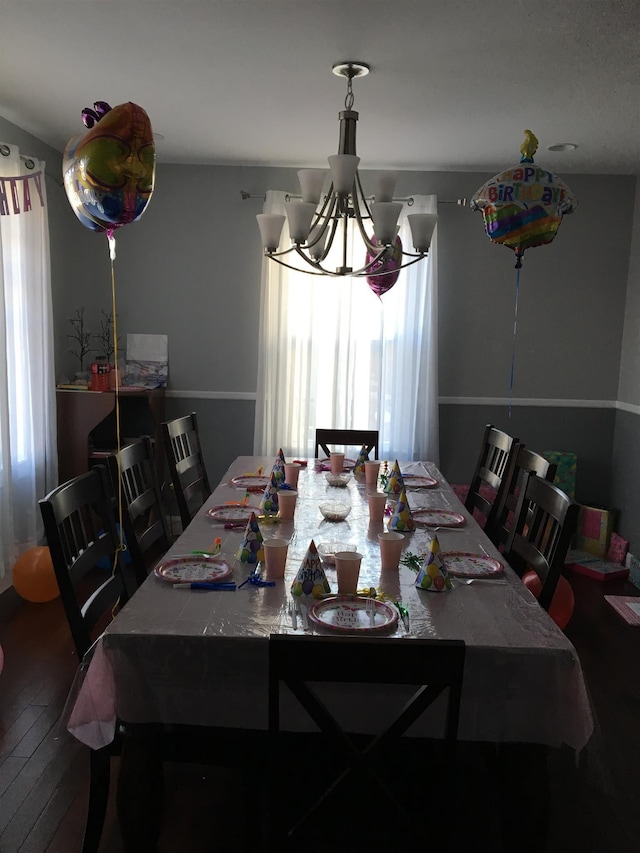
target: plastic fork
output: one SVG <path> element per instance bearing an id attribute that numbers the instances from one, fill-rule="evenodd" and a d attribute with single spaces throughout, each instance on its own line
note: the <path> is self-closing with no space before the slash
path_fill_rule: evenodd
<path id="1" fill-rule="evenodd" d="M 366 611 L 369 617 L 370 627 L 375 627 L 375 603 L 374 599 L 370 597 L 366 599 Z"/>

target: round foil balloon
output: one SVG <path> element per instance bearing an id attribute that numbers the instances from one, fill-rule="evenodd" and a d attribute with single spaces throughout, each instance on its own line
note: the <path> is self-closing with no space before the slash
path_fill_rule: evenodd
<path id="1" fill-rule="evenodd" d="M 516 268 L 520 268 L 525 250 L 552 242 L 555 237 L 564 215 L 573 212 L 577 205 L 577 200 L 564 182 L 554 173 L 534 165 L 533 156 L 537 150 L 538 140 L 530 130 L 525 130 L 525 140 L 521 148 L 522 157 L 519 165 L 508 169 L 494 176 L 477 191 L 471 201 L 471 209 L 482 211 L 487 236 L 495 243 L 505 245 L 516 253 Z"/>
<path id="2" fill-rule="evenodd" d="M 377 273 L 377 275 L 367 275 L 366 280 L 372 291 L 379 297 L 391 289 L 398 279 L 402 255 L 402 244 L 399 236 L 395 237 L 391 257 L 378 261 L 372 265 L 370 273 Z M 366 265 L 370 264 L 376 254 L 368 251 L 366 255 Z M 376 237 L 373 235 L 372 242 L 377 245 Z"/>
<path id="3" fill-rule="evenodd" d="M 83 121 L 89 129 L 86 134 L 72 138 L 67 145 L 63 157 L 63 174 L 66 193 L 74 212 L 83 225 L 94 231 L 111 231 L 138 220 L 146 208 L 153 192 L 155 172 L 155 150 L 150 120 L 143 108 L 130 102 L 111 108 L 104 102 L 96 102 L 93 109 L 83 109 Z"/>

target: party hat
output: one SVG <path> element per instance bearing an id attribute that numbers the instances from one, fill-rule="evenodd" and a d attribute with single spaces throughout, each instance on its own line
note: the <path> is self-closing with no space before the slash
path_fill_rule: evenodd
<path id="1" fill-rule="evenodd" d="M 284 465 L 286 461 L 282 449 L 280 449 L 273 465 L 272 472 L 275 476 L 277 485 L 280 486 L 284 484 L 285 478 Z"/>
<path id="2" fill-rule="evenodd" d="M 430 538 L 429 547 L 421 568 L 416 579 L 415 585 L 420 589 L 437 592 L 441 592 L 452 588 L 451 580 L 441 555 L 439 542 L 437 536 Z"/>
<path id="3" fill-rule="evenodd" d="M 291 595 L 312 597 L 318 599 L 331 591 L 325 572 L 314 541 L 312 539 L 291 587 Z"/>
<path id="4" fill-rule="evenodd" d="M 404 491 L 404 481 L 401 473 L 399 464 L 396 459 L 395 462 L 384 489 L 387 494 L 392 496 L 399 495 Z"/>
<path id="5" fill-rule="evenodd" d="M 353 472 L 356 476 L 360 475 L 364 476 L 365 471 L 364 466 L 364 462 L 368 460 L 368 451 L 367 447 L 364 443 L 360 450 Z"/>
<path id="6" fill-rule="evenodd" d="M 251 513 L 245 531 L 244 537 L 236 555 L 236 559 L 252 564 L 259 562 L 264 561 L 263 538 L 262 534 L 259 528 L 257 518 L 255 513 Z"/>
<path id="7" fill-rule="evenodd" d="M 272 471 L 269 483 L 267 485 L 263 494 L 258 508 L 263 511 L 265 515 L 275 515 L 278 511 L 278 484 L 275 473 Z"/>
<path id="8" fill-rule="evenodd" d="M 397 500 L 393 515 L 389 523 L 389 529 L 400 532 L 412 532 L 415 528 L 415 524 L 408 501 L 405 489 L 403 485 L 399 499 Z"/>

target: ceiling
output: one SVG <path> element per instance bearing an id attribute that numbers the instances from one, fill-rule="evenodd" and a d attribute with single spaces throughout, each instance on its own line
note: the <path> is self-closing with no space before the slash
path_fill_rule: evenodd
<path id="1" fill-rule="evenodd" d="M 113 0 L 0 0 L 0 115 L 62 152 L 73 135 L 84 133 L 80 111 L 100 99 L 114 105 L 131 100 L 146 109 L 157 137 L 158 163 L 324 166 L 338 144 L 338 111 L 344 108 L 346 81 L 330 73 L 332 64 L 350 59 L 369 63 L 372 73 L 354 81 L 355 109 L 360 113 L 358 147 L 362 168 L 495 172 L 519 161 L 524 129 L 531 128 L 541 142 L 535 162 L 559 173 L 640 174 L 640 14 L 637 0 L 408 0 Z M 578 144 L 574 152 L 549 152 L 549 145 L 567 142 Z"/>

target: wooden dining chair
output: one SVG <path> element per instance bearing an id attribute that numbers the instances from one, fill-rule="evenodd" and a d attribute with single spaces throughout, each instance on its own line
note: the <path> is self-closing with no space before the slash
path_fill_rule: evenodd
<path id="1" fill-rule="evenodd" d="M 269 645 L 269 711 L 270 767 L 290 776 L 292 754 L 287 746 L 290 735 L 283 727 L 283 707 L 291 708 L 292 695 L 318 734 L 312 734 L 306 754 L 316 756 L 298 786 L 304 794 L 298 811 L 290 800 L 283 800 L 283 790 L 275 779 L 270 780 L 269 791 L 273 794 L 268 805 L 269 851 L 302 850 L 307 836 L 322 827 L 322 834 L 330 833 L 335 808 L 340 805 L 341 795 L 349 799 L 355 788 L 391 824 L 398 818 L 403 833 L 411 832 L 422 844 L 430 833 L 430 824 L 404 803 L 395 786 L 395 759 L 404 754 L 404 747 L 410 742 L 410 755 L 419 763 L 422 776 L 439 779 L 432 793 L 448 791 L 454 768 L 466 646 L 463 641 L 419 640 L 403 643 L 394 638 L 370 637 L 357 640 L 347 637 L 271 635 Z M 408 700 L 404 692 L 382 726 L 371 736 L 357 736 L 341 723 L 341 713 L 321 690 L 325 683 L 341 684 L 340 695 L 348 694 L 350 684 L 391 686 L 406 685 L 414 690 Z M 440 745 L 444 748 L 437 769 L 424 763 L 420 740 L 403 736 L 441 696 L 444 724 Z M 360 713 L 363 719 L 371 716 L 370 695 L 365 691 L 361 709 L 353 709 L 354 697 L 349 698 L 349 714 Z M 354 812 L 354 831 L 359 820 Z M 411 775 L 407 764 L 403 764 L 405 773 Z"/>
<path id="2" fill-rule="evenodd" d="M 57 487 L 39 502 L 45 533 L 62 602 L 79 662 L 83 660 L 96 638 L 135 591 L 136 584 L 119 548 L 120 541 L 113 512 L 113 494 L 106 468 L 101 465 Z M 115 740 L 107 747 L 90 751 L 90 784 L 86 823 L 82 848 L 83 853 L 97 853 L 108 802 L 110 779 L 110 757 L 120 753 L 121 743 L 118 729 Z M 112 567 L 108 572 L 95 566 L 106 559 Z"/>
<path id="3" fill-rule="evenodd" d="M 379 445 L 379 430 L 339 429 L 315 429 L 315 443 L 314 458 L 318 458 L 320 448 L 328 457 L 330 453 L 329 445 L 361 448 L 364 444 L 367 448 L 369 453 L 374 453 L 369 457 L 373 460 L 378 459 Z"/>
<path id="4" fill-rule="evenodd" d="M 537 597 L 541 607 L 548 611 L 560 580 L 566 555 L 577 526 L 579 506 L 558 487 L 530 472 L 524 472 L 516 505 L 514 522 L 505 545 L 504 557 L 521 578 L 526 582 L 527 574 L 533 571 L 538 576 L 541 586 Z"/>
<path id="5" fill-rule="evenodd" d="M 514 462 L 519 440 L 496 428 L 491 424 L 486 424 L 477 461 L 465 501 L 465 508 L 484 526 L 489 522 L 493 523 L 492 512 L 503 478 L 510 478 Z"/>
<path id="6" fill-rule="evenodd" d="M 109 470 L 115 493 L 121 502 L 123 531 L 139 585 L 148 573 L 169 548 L 172 543 L 155 466 L 154 450 L 149 435 L 144 437 L 122 448 L 119 453 L 112 454 L 108 459 Z"/>
<path id="7" fill-rule="evenodd" d="M 204 460 L 200 439 L 196 412 L 191 414 L 161 423 L 166 458 L 183 528 L 187 527 L 193 517 L 211 494 L 211 489 Z"/>
<path id="8" fill-rule="evenodd" d="M 513 461 L 502 480 L 501 485 L 485 526 L 485 531 L 496 547 L 503 549 L 508 538 L 515 516 L 519 492 L 522 487 L 524 474 L 533 472 L 539 477 L 553 483 L 556 472 L 557 465 L 550 462 L 541 455 L 528 449 L 521 443 L 517 448 Z"/>

